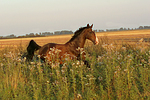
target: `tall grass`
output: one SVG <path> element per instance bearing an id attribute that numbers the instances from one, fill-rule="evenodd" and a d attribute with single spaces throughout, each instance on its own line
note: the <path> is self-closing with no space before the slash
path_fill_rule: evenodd
<path id="1" fill-rule="evenodd" d="M 139 42 L 134 45 L 122 42 L 121 45 L 116 45 L 116 42 L 109 42 L 106 38 L 102 38 L 99 45 L 95 46 L 88 44 L 86 45 L 85 50 L 88 53 L 86 58 L 90 63 L 92 68 L 87 68 L 82 61 L 69 61 L 60 66 L 56 63 L 50 64 L 52 65 L 41 63 L 41 60 L 33 60 L 32 62 L 26 63 L 25 60 L 20 57 L 20 52 L 25 50 L 21 47 L 20 49 L 12 51 L 12 47 L 1 51 L 0 55 L 0 99 L 23 99 L 27 100 L 34 99 L 38 100 L 45 99 L 59 100 L 64 99 L 71 100 L 76 99 L 80 100 L 85 99 L 89 100 L 93 99 L 98 100 L 137 100 L 141 99 L 146 100 L 150 99 L 150 47 L 144 48 L 143 42 Z"/>

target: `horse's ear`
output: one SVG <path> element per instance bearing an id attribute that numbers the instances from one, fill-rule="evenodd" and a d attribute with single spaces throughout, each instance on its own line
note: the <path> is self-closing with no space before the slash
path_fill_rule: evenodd
<path id="1" fill-rule="evenodd" d="M 89 24 L 87 24 L 87 27 L 89 27 Z"/>
<path id="2" fill-rule="evenodd" d="M 93 25 L 93 23 L 91 26 L 92 29 Z"/>

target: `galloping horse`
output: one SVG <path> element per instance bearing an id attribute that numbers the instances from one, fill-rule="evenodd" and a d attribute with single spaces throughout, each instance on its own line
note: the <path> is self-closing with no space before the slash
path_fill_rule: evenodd
<path id="1" fill-rule="evenodd" d="M 66 54 L 69 55 L 70 60 L 71 59 L 75 59 L 80 60 L 82 59 L 84 63 L 87 67 L 91 67 L 90 66 L 86 60 L 85 59 L 85 55 L 86 55 L 84 51 L 81 55 L 80 49 L 79 51 L 80 48 L 84 48 L 84 46 L 86 39 L 88 39 L 94 43 L 94 45 L 97 45 L 99 42 L 94 31 L 92 31 L 93 24 L 90 26 L 88 23 L 86 27 L 82 27 L 74 33 L 74 35 L 69 41 L 64 44 L 49 43 L 43 46 L 42 47 L 38 45 L 32 40 L 30 42 L 27 48 L 28 56 L 27 54 L 28 59 L 32 59 L 34 55 L 34 51 L 39 50 L 39 54 L 41 59 L 45 61 L 52 61 L 54 58 L 56 61 L 56 55 L 57 55 L 57 61 L 59 61 L 61 65 L 62 63 L 63 65 L 64 60 L 66 60 Z M 55 50 L 56 50 L 60 52 L 56 52 L 59 54 L 55 54 L 54 55 Z"/>

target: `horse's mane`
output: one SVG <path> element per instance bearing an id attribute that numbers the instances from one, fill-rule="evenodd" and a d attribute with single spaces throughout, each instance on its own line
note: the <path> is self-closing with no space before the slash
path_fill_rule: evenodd
<path id="1" fill-rule="evenodd" d="M 88 28 L 90 27 L 85 26 L 87 27 L 82 27 L 75 31 L 74 34 L 70 40 L 70 41 L 74 40 L 77 36 L 81 34 L 84 29 Z"/>

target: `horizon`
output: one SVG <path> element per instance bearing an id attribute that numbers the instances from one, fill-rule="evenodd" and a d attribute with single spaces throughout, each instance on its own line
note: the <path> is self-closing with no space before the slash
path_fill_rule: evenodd
<path id="1" fill-rule="evenodd" d="M 144 28 L 140 28 L 141 26 L 140 26 L 136 28 L 124 28 L 122 27 L 117 29 L 117 28 L 110 29 L 100 30 L 98 29 L 92 30 L 98 33 L 105 32 L 112 32 L 125 31 L 129 31 L 142 30 L 148 30 L 146 29 L 150 30 L 150 26 L 142 26 Z M 69 32 L 69 31 L 73 32 L 74 35 L 74 31 L 70 30 L 60 30 L 58 31 L 50 32 L 50 31 L 36 32 L 32 32 L 20 35 L 18 35 L 12 34 L 14 33 L 4 36 L 0 36 L 0 37 L 4 37 L 5 39 L 5 37 L 13 35 L 17 37 L 22 36 L 24 36 L 32 34 L 37 35 L 35 34 L 39 34 L 42 33 L 40 34 L 47 33 L 52 33 L 54 35 L 65 35 L 63 34 L 55 34 L 55 32 L 60 32 L 64 31 Z M 47 36 L 52 36 L 50 35 L 44 35 Z M 122 29 L 121 30 L 121 28 L 122 28 Z M 42 35 L 41 34 L 41 36 L 42 36 Z"/>
<path id="2" fill-rule="evenodd" d="M 0 26 L 0 36 L 5 36 L 13 34 L 17 36 L 25 35 L 26 34 L 31 33 L 48 32 L 52 32 L 66 30 L 76 31 L 78 29 L 85 26 L 89 23 L 94 25 L 93 31 L 94 30 L 118 29 L 122 27 L 125 28 L 137 28 L 140 26 L 149 26 L 150 24 L 150 19 L 149 21 L 150 15 L 149 11 L 150 7 L 149 5 L 150 1 L 148 0 L 126 0 L 122 1 L 116 0 L 110 1 L 112 0 L 92 0 L 94 1 L 89 0 L 85 0 L 81 1 L 77 0 L 69 1 L 71 0 L 57 0 L 53 1 L 43 0 L 35 0 L 37 1 L 31 0 L 22 1 L 16 0 L 11 1 L 7 0 L 1 0 L 0 7 L 1 5 L 0 13 L 1 11 Z"/>

